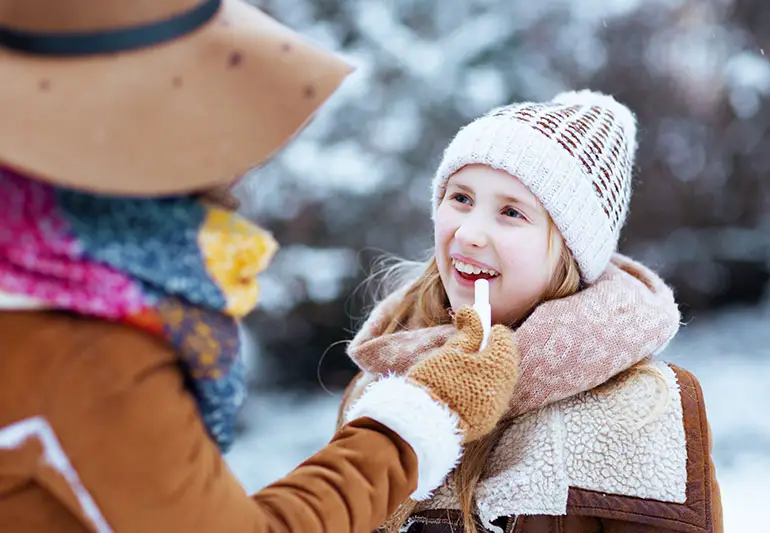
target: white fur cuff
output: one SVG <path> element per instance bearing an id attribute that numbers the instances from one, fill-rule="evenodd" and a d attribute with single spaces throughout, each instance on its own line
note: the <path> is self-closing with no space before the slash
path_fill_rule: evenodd
<path id="1" fill-rule="evenodd" d="M 461 456 L 462 433 L 459 429 L 459 417 L 447 407 L 438 403 L 422 388 L 409 382 L 404 377 L 388 376 L 368 386 L 359 400 L 353 404 L 345 415 L 348 422 L 361 417 L 368 417 L 386 426 L 395 432 L 413 448 L 418 460 L 418 485 L 416 491 L 410 496 L 415 500 L 424 500 L 429 498 L 433 490 L 440 486 L 449 472 L 455 467 Z"/>

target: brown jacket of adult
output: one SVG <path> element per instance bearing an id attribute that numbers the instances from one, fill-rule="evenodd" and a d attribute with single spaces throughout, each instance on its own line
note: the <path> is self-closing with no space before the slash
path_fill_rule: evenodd
<path id="1" fill-rule="evenodd" d="M 159 340 L 138 330 L 63 313 L 1 311 L 0 316 L 0 531 L 6 533 L 162 532 L 273 533 L 361 533 L 370 531 L 418 487 L 418 467 L 415 452 L 404 440 L 371 419 L 362 418 L 343 428 L 329 445 L 282 480 L 248 497 L 204 428 L 192 396 L 186 392 L 174 352 Z"/>

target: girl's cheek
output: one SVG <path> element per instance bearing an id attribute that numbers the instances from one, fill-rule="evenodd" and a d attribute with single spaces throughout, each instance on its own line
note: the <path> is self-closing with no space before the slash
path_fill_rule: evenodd
<path id="1" fill-rule="evenodd" d="M 453 231 L 452 219 L 448 214 L 444 214 L 439 211 L 435 219 L 434 226 L 434 233 L 439 239 L 441 241 L 445 240 L 452 235 Z"/>

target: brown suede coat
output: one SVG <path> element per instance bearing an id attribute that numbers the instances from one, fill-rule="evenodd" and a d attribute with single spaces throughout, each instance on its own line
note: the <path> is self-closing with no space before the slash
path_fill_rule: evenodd
<path id="1" fill-rule="evenodd" d="M 193 397 L 185 390 L 173 351 L 157 339 L 134 329 L 62 313 L 1 311 L 0 316 L 0 532 L 49 533 L 82 533 L 88 531 L 145 532 L 368 533 L 417 487 L 417 462 L 413 450 L 385 427 L 368 419 L 357 420 L 336 435 L 333 442 L 282 480 L 249 497 L 229 470 L 198 416 Z"/>
<path id="2" fill-rule="evenodd" d="M 566 516 L 520 516 L 500 517 L 495 523 L 506 533 L 723 533 L 723 524 L 721 499 L 711 455 L 712 441 L 701 387 L 694 374 L 670 364 L 680 387 L 687 456 L 686 502 L 681 504 L 595 492 L 572 487 L 569 491 Z M 427 510 L 414 515 L 408 533 L 464 533 L 463 518 L 459 510 Z M 356 391 L 354 386 L 349 386 L 342 404 L 347 404 Z"/>

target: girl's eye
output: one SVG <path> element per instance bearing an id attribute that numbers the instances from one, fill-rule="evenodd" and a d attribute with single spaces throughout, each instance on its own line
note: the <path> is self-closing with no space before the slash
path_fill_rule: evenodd
<path id="1" fill-rule="evenodd" d="M 508 208 L 503 209 L 502 214 L 505 216 L 515 218 L 521 218 L 523 219 L 524 217 L 520 212 L 515 209 L 511 207 L 506 207 Z"/>
<path id="2" fill-rule="evenodd" d="M 471 201 L 469 197 L 465 194 L 461 193 L 455 193 L 451 195 L 451 199 L 463 204 L 469 204 Z"/>

